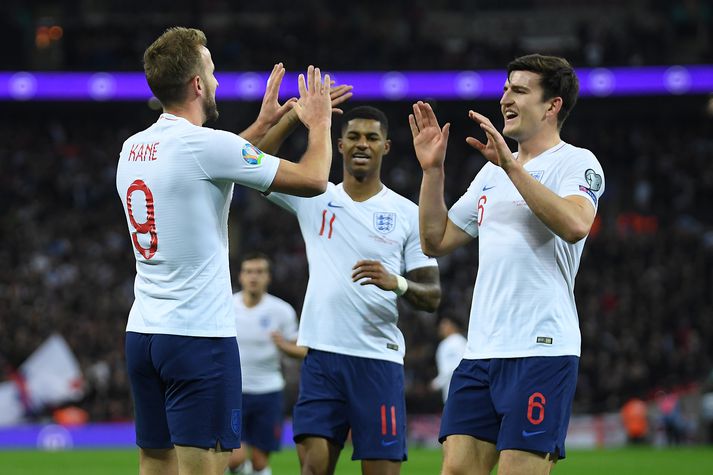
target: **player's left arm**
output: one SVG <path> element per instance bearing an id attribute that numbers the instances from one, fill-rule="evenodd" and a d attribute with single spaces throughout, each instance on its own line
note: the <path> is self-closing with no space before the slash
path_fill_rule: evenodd
<path id="1" fill-rule="evenodd" d="M 297 345 L 295 340 L 289 340 L 285 339 L 283 335 L 279 332 L 272 332 L 271 335 L 272 340 L 279 350 L 288 356 L 297 359 L 304 359 L 307 353 L 308 348 L 301 346 Z"/>
<path id="2" fill-rule="evenodd" d="M 416 308 L 434 313 L 440 304 L 441 294 L 439 270 L 437 266 L 430 266 L 413 269 L 404 276 L 392 275 L 379 260 L 360 260 L 353 266 L 352 280 L 362 285 L 375 285 L 383 290 L 395 292 L 398 296 L 402 296 Z"/>
<path id="3" fill-rule="evenodd" d="M 575 195 L 561 197 L 531 176 L 528 171 L 518 164 L 506 172 L 533 213 L 555 234 L 566 241 L 573 244 L 585 238 L 589 233 L 595 218 L 596 211 L 592 202 L 583 196 Z"/>
<path id="4" fill-rule="evenodd" d="M 478 123 L 487 136 L 487 143 L 483 143 L 471 136 L 466 139 L 467 143 L 478 150 L 490 161 L 504 170 L 531 210 L 552 232 L 569 243 L 576 243 L 587 236 L 595 219 L 596 211 L 594 206 L 585 196 L 573 195 L 561 197 L 534 178 L 514 157 L 503 137 L 486 117 L 471 110 L 469 114 L 471 119 Z"/>

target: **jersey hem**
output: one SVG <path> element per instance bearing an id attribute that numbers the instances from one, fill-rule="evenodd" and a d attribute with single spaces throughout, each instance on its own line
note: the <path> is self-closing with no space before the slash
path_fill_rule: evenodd
<path id="1" fill-rule="evenodd" d="M 235 338 L 236 336 L 234 330 L 218 331 L 211 332 L 209 331 L 200 331 L 180 329 L 150 328 L 144 327 L 140 328 L 134 327 L 127 327 L 125 332 L 130 332 L 146 334 L 158 334 L 193 337 L 217 337 L 224 338 L 231 337 Z"/>
<path id="2" fill-rule="evenodd" d="M 544 351 L 534 351 L 536 350 L 524 351 L 521 350 L 517 351 L 483 353 L 469 352 L 467 350 L 462 359 L 474 360 L 478 360 L 498 358 L 513 358 L 536 357 L 577 356 L 575 357 L 580 357 L 582 351 L 568 350 L 559 350 L 546 352 Z"/>
<path id="3" fill-rule="evenodd" d="M 372 352 L 357 351 L 352 349 L 348 349 L 326 345 L 319 345 L 321 344 L 314 345 L 304 341 L 298 341 L 298 345 L 307 347 L 311 349 L 335 353 L 343 355 L 387 361 L 403 365 L 403 356 L 399 355 L 395 357 L 386 357 L 386 355 Z"/>

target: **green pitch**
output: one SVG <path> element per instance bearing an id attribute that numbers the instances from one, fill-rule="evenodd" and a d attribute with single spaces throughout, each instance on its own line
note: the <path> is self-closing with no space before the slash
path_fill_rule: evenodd
<path id="1" fill-rule="evenodd" d="M 558 475 L 668 475 L 672 473 L 690 475 L 713 475 L 713 447 L 692 448 L 632 448 L 611 450 L 569 451 L 567 459 L 557 464 L 552 473 Z M 121 475 L 138 473 L 137 456 L 135 451 L 117 450 L 113 451 L 75 451 L 53 452 L 27 451 L 0 451 L 0 475 Z M 403 475 L 432 475 L 439 474 L 441 454 L 439 450 L 413 448 L 409 450 L 409 461 L 402 466 Z M 299 473 L 295 451 L 289 449 L 272 457 L 273 474 L 278 475 L 293 475 Z M 335 473 L 345 475 L 360 474 L 359 463 L 349 461 L 351 451 L 346 449 Z"/>

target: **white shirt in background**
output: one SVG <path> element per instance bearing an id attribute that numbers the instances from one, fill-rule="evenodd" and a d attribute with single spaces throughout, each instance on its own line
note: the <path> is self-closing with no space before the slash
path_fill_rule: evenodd
<path id="1" fill-rule="evenodd" d="M 281 369 L 281 352 L 271 339 L 271 332 L 278 332 L 287 340 L 292 341 L 296 340 L 298 324 L 294 308 L 282 299 L 266 293 L 255 307 L 246 307 L 243 301 L 242 292 L 233 294 L 233 301 L 235 316 L 235 326 L 240 354 L 243 393 L 254 394 L 261 394 L 280 391 L 284 388 L 285 384 Z"/>

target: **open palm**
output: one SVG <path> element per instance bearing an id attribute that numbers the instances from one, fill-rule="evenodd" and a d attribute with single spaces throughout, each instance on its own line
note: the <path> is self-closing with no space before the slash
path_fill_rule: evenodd
<path id="1" fill-rule="evenodd" d="M 279 104 L 279 93 L 282 80 L 285 74 L 285 69 L 282 63 L 274 64 L 273 69 L 268 79 L 259 114 L 258 119 L 271 126 L 275 124 L 288 112 L 292 109 L 297 99 L 293 98 L 288 99 L 283 105 Z"/>
<path id="2" fill-rule="evenodd" d="M 474 148 L 481 152 L 486 159 L 496 165 L 506 169 L 514 162 L 514 157 L 508 147 L 503 137 L 497 130 L 489 119 L 481 114 L 471 110 L 468 115 L 472 120 L 479 124 L 481 129 L 486 133 L 487 140 L 485 144 L 473 137 L 467 137 L 466 142 Z"/>
<path id="3" fill-rule="evenodd" d="M 441 167 L 444 162 L 449 134 L 450 124 L 448 123 L 441 128 L 438 123 L 437 119 L 430 105 L 420 101 L 413 105 L 414 113 L 409 115 L 409 123 L 412 133 L 415 152 L 421 166 L 423 170 Z"/>

